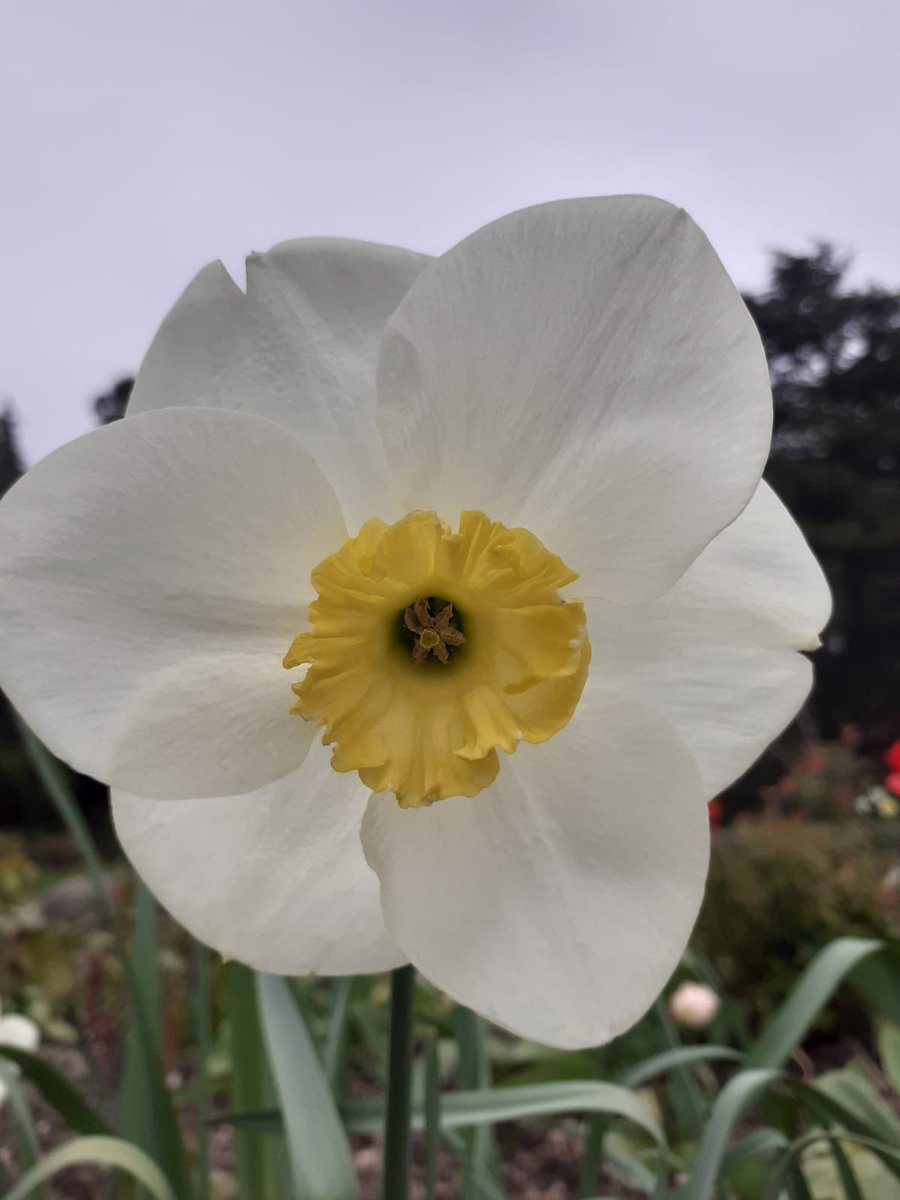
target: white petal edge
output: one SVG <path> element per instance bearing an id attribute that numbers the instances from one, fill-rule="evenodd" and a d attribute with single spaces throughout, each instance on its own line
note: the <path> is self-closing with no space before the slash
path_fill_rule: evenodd
<path id="1" fill-rule="evenodd" d="M 387 324 L 378 375 L 378 420 L 405 509 L 434 509 L 451 523 L 461 509 L 478 508 L 509 525 L 525 525 L 580 574 L 582 593 L 625 602 L 660 593 L 679 577 L 708 541 L 742 511 L 758 483 L 768 450 L 772 413 L 767 364 L 756 326 L 707 239 L 686 213 L 656 198 L 621 196 L 553 202 L 513 213 L 481 229 L 424 269 Z"/>
<path id="2" fill-rule="evenodd" d="M 354 530 L 372 515 L 392 520 L 399 516 L 389 496 L 384 454 L 374 420 L 374 382 L 381 336 L 386 321 L 429 257 L 401 248 L 340 239 L 313 238 L 290 241 L 248 258 L 246 295 L 218 261 L 202 269 L 167 316 L 142 362 L 129 406 L 129 415 L 161 407 L 201 405 L 249 411 L 269 418 L 294 433 L 321 466 L 337 490 L 348 525 Z"/>
<path id="3" fill-rule="evenodd" d="M 523 745 L 504 763 L 496 783 L 473 799 L 448 799 L 423 808 L 401 810 L 391 794 L 372 796 L 363 824 L 363 849 L 381 881 L 385 923 L 392 936 L 422 973 L 450 996 L 518 1035 L 565 1049 L 604 1043 L 633 1024 L 653 1002 L 681 958 L 702 900 L 708 860 L 709 831 L 696 764 L 665 720 L 640 704 L 593 689 L 585 693 L 571 724 L 545 745 Z"/>
<path id="4" fill-rule="evenodd" d="M 291 713 L 290 678 L 280 661 L 306 617 L 312 567 L 347 537 L 337 499 L 317 466 L 294 439 L 267 419 L 218 410 L 167 409 L 120 421 L 69 443 L 32 468 L 0 502 L 0 683 L 21 715 L 49 747 L 79 770 L 125 790 L 164 799 L 236 793 L 254 789 L 294 770 L 304 759 L 314 731 Z"/>
<path id="5" fill-rule="evenodd" d="M 825 577 L 794 521 L 768 484 L 762 483 L 744 512 L 709 544 L 681 580 L 667 593 L 642 605 L 618 606 L 597 601 L 587 602 L 588 628 L 593 653 L 590 676 L 598 685 L 619 691 L 659 709 L 670 720 L 699 763 L 707 800 L 742 774 L 795 715 L 808 695 L 812 680 L 812 664 L 800 651 L 814 650 L 830 614 L 831 598 Z"/>
<path id="6" fill-rule="evenodd" d="M 269 973 L 338 975 L 378 972 L 399 966 L 406 960 L 383 928 L 377 878 L 365 862 L 358 834 L 368 794 L 356 775 L 339 774 L 331 768 L 329 751 L 317 743 L 298 771 L 252 794 L 178 802 L 154 801 L 113 791 L 113 819 L 122 848 L 158 901 L 194 936 L 224 956 Z"/>

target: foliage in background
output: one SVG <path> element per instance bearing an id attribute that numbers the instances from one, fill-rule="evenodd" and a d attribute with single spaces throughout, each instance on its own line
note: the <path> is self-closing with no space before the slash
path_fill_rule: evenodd
<path id="1" fill-rule="evenodd" d="M 788 506 L 823 565 L 835 598 L 835 611 L 818 664 L 813 708 L 822 731 L 832 737 L 841 722 L 856 721 L 868 739 L 882 743 L 898 736 L 894 723 L 900 710 L 900 295 L 877 287 L 851 288 L 846 280 L 849 263 L 833 246 L 821 244 L 809 255 L 775 254 L 768 288 L 760 295 L 745 298 L 762 334 L 773 383 L 775 422 L 771 457 L 766 476 Z"/>
<path id="2" fill-rule="evenodd" d="M 705 898 L 695 933 L 695 943 L 702 949 L 721 978 L 726 994 L 741 1002 L 755 1019 L 767 1017 L 822 946 L 839 936 L 887 937 L 900 934 L 900 898 L 887 885 L 888 874 L 900 851 L 900 825 L 893 824 L 893 846 L 877 845 L 871 827 L 861 821 L 832 824 L 801 823 L 789 818 L 773 818 L 742 821 L 719 833 L 714 840 Z"/>

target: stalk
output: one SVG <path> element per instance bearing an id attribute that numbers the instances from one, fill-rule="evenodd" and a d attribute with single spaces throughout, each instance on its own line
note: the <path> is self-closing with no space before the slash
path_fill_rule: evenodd
<path id="1" fill-rule="evenodd" d="M 411 965 L 392 971 L 386 1112 L 383 1157 L 382 1200 L 408 1200 L 409 1192 L 410 1133 L 412 1102 L 412 1065 L 415 977 L 415 969 Z"/>

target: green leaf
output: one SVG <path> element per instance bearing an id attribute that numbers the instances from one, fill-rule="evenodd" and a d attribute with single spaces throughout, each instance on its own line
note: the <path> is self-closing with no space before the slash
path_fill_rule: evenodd
<path id="1" fill-rule="evenodd" d="M 161 1044 L 160 981 L 158 959 L 158 911 L 155 901 L 135 874 L 134 879 L 134 927 L 130 961 L 134 992 L 126 1037 L 120 1092 L 119 1131 L 125 1139 L 139 1146 L 158 1162 L 160 1154 L 160 1133 L 152 1095 L 146 1080 L 148 1065 L 156 1075 L 162 1071 Z"/>
<path id="2" fill-rule="evenodd" d="M 727 1061 L 740 1062 L 743 1058 L 742 1054 L 728 1047 L 713 1045 L 698 1045 L 694 1046 L 681 1046 L 658 1054 L 648 1058 L 623 1071 L 619 1076 L 618 1082 L 625 1087 L 636 1088 L 654 1078 L 665 1074 L 675 1068 L 684 1067 L 707 1061 Z"/>
<path id="3" fill-rule="evenodd" d="M 476 1181 L 482 1193 L 484 1200 L 506 1200 L 505 1194 L 491 1178 L 476 1173 Z M 457 1158 L 461 1158 L 464 1152 L 461 1136 L 457 1133 L 447 1130 L 442 1135 L 442 1139 L 447 1145 Z"/>
<path id="4" fill-rule="evenodd" d="M 790 1140 L 781 1130 L 770 1127 L 754 1129 L 733 1141 L 723 1158 L 719 1173 L 720 1182 L 727 1182 L 727 1194 L 742 1197 L 758 1197 L 762 1195 L 766 1174 L 772 1162 L 781 1157 L 789 1150 Z"/>
<path id="5" fill-rule="evenodd" d="M 471 1091 L 489 1089 L 492 1083 L 491 1066 L 486 1043 L 486 1028 L 482 1019 L 470 1009 L 460 1006 L 454 1011 L 453 1022 L 459 1053 L 458 1081 L 460 1090 Z M 462 1136 L 464 1148 L 461 1200 L 478 1200 L 483 1193 L 477 1179 L 488 1177 L 498 1184 L 491 1126 L 480 1126 L 465 1132 Z"/>
<path id="6" fill-rule="evenodd" d="M 212 1043 L 210 1006 L 211 1002 L 209 971 L 209 949 L 196 941 L 193 948 L 193 988 L 191 1004 L 195 1049 L 195 1073 L 194 1096 L 196 1112 L 196 1194 L 199 1200 L 208 1200 L 210 1162 L 208 1121 L 210 1106 L 210 1093 L 208 1066 Z"/>
<path id="7" fill-rule="evenodd" d="M 665 1136 L 654 1115 L 638 1095 L 617 1085 L 603 1082 L 585 1081 L 561 1084 L 550 1084 L 449 1093 L 442 1097 L 442 1130 L 459 1129 L 485 1124 L 568 1113 L 600 1112 L 629 1120 L 645 1131 L 661 1149 L 666 1147 Z M 380 1132 L 383 1116 L 383 1103 L 379 1098 L 347 1102 L 342 1108 L 348 1127 L 353 1132 L 371 1135 Z M 425 1126 L 422 1106 L 416 1105 L 413 1114 L 413 1128 L 419 1130 Z"/>
<path id="8" fill-rule="evenodd" d="M 804 1153 L 817 1142 L 824 1141 L 828 1143 L 838 1176 L 844 1187 L 845 1200 L 868 1195 L 874 1200 L 885 1195 L 884 1183 L 887 1178 L 883 1173 L 878 1180 L 875 1191 L 859 1186 L 856 1177 L 856 1171 L 850 1171 L 846 1153 L 847 1147 L 859 1147 L 900 1170 L 900 1150 L 871 1138 L 845 1130 L 816 1129 L 795 1140 L 771 1177 L 765 1192 L 766 1200 L 775 1200 L 780 1196 L 785 1180 L 799 1178 L 798 1194 L 808 1197 L 819 1195 L 823 1181 L 818 1178 L 823 1164 L 809 1161 Z M 828 1170 L 824 1183 L 829 1200 L 834 1193 L 834 1187 Z M 859 1167 L 863 1162 L 863 1155 L 855 1155 Z M 877 1167 L 877 1162 L 871 1156 L 867 1162 Z M 838 1156 L 832 1149 L 838 1144 Z M 845 1164 L 846 1170 L 842 1170 L 840 1163 Z M 848 1192 L 848 1187 L 857 1191 Z"/>
<path id="9" fill-rule="evenodd" d="M 24 1175 L 3 1200 L 25 1200 L 40 1185 L 59 1171 L 74 1165 L 90 1164 L 120 1170 L 128 1174 L 150 1194 L 154 1200 L 176 1200 L 176 1194 L 159 1168 L 142 1150 L 124 1140 L 100 1136 L 78 1138 L 50 1152 Z"/>
<path id="10" fill-rule="evenodd" d="M 300 1016 L 286 980 L 275 976 L 256 973 L 256 987 L 263 1032 L 284 1123 L 296 1200 L 355 1200 L 358 1194 L 357 1180 L 348 1142 L 337 1111 L 331 1089 L 312 1039 Z"/>
<path id="11" fill-rule="evenodd" d="M 883 1020 L 878 1023 L 878 1047 L 883 1069 L 894 1090 L 900 1094 L 900 1026 L 891 1021 Z"/>
<path id="12" fill-rule="evenodd" d="M 827 1098 L 840 1120 L 856 1133 L 875 1138 L 900 1149 L 900 1121 L 889 1104 L 881 1097 L 867 1078 L 859 1072 L 850 1067 L 824 1074 L 810 1085 L 812 1091 Z"/>
<path id="13" fill-rule="evenodd" d="M 28 1168 L 39 1159 L 40 1149 L 36 1132 L 28 1105 L 16 1071 L 12 1064 L 4 1059 L 0 1059 L 0 1092 L 4 1093 L 0 1099 L 0 1108 L 5 1103 L 9 1103 L 16 1121 L 19 1137 L 19 1149 L 22 1165 Z"/>
<path id="14" fill-rule="evenodd" d="M 883 945 L 882 952 L 864 959 L 853 973 L 850 982 L 872 1010 L 900 1025 L 900 943 L 895 939 L 888 939 Z"/>
<path id="15" fill-rule="evenodd" d="M 45 1101 L 61 1115 L 70 1129 L 76 1133 L 84 1135 L 111 1135 L 112 1131 L 103 1117 L 87 1104 L 80 1094 L 65 1077 L 37 1055 L 0 1043 L 0 1054 L 18 1066 L 22 1073 L 41 1093 Z"/>
<path id="16" fill-rule="evenodd" d="M 14 713 L 16 724 L 28 757 L 43 787 L 68 831 L 84 861 L 96 893 L 99 906 L 113 925 L 113 914 L 103 876 L 102 864 L 87 823 L 73 795 L 67 773 L 60 761 L 55 759 L 18 714 Z"/>
<path id="17" fill-rule="evenodd" d="M 162 1059 L 161 998 L 158 945 L 158 906 L 147 888 L 135 876 L 135 924 L 131 952 L 123 962 L 131 1002 L 120 1098 L 121 1118 L 120 1131 L 128 1141 L 145 1150 L 165 1171 L 182 1198 L 189 1200 L 194 1193 L 173 1101 L 165 1084 Z"/>
<path id="18" fill-rule="evenodd" d="M 334 979 L 332 994 L 332 1004 L 325 1044 L 323 1052 L 323 1059 L 326 1076 L 333 1091 L 337 1096 L 346 1040 L 348 1004 L 352 983 L 352 976 L 347 976 Z"/>
<path id="19" fill-rule="evenodd" d="M 47 793 L 85 862 L 102 911 L 106 914 L 129 991 L 133 1034 L 129 1038 L 132 1056 L 138 1055 L 147 1102 L 137 1101 L 136 1084 L 129 1084 L 130 1093 L 128 1103 L 145 1115 L 148 1125 L 140 1127 L 140 1137 L 153 1147 L 154 1154 L 177 1189 L 180 1200 L 190 1200 L 193 1193 L 174 1107 L 164 1082 L 159 1051 L 153 1044 L 153 1017 L 146 1007 L 140 979 L 135 964 L 118 936 L 113 912 L 104 882 L 101 861 L 89 829 L 72 792 L 69 780 L 64 768 L 48 751 L 16 713 L 16 721 L 27 753 Z"/>
<path id="20" fill-rule="evenodd" d="M 579 1165 L 578 1194 L 580 1198 L 591 1196 L 595 1192 L 604 1156 L 607 1123 L 600 1114 L 589 1114 L 585 1123 L 581 1160 Z M 590 1057 L 592 1069 L 590 1074 L 592 1078 L 602 1080 L 605 1074 L 607 1051 L 602 1047 L 595 1050 Z M 562 1082 L 568 1077 L 562 1076 L 556 1082 Z"/>
<path id="21" fill-rule="evenodd" d="M 679 1141 L 683 1137 L 695 1142 L 700 1137 L 704 1121 L 704 1098 L 695 1081 L 679 1061 L 672 1069 L 671 1078 L 667 1080 L 667 1094 L 674 1116 L 675 1130 Z M 673 1053 L 683 1049 L 677 1027 L 669 1017 L 663 1000 L 659 998 L 655 1002 L 652 1010 L 661 1028 L 665 1039 Z"/>
<path id="22" fill-rule="evenodd" d="M 746 1061 L 747 1068 L 778 1068 L 786 1062 L 795 1046 L 800 1043 L 818 1014 L 828 1001 L 840 983 L 866 959 L 884 949 L 884 943 L 876 940 L 847 937 L 833 941 L 821 951 L 807 968 L 770 1021 L 761 1037 L 749 1052 Z"/>
<path id="23" fill-rule="evenodd" d="M 231 1055 L 232 1059 L 231 1102 L 238 1111 L 250 1113 L 262 1110 L 269 1102 L 268 1067 L 259 1019 L 253 972 L 240 964 L 231 962 L 224 969 L 224 999 L 231 1032 Z M 250 1122 L 235 1122 L 235 1152 L 240 1196 L 251 1197 L 255 1200 L 278 1200 L 280 1191 L 274 1149 L 270 1142 L 262 1136 L 263 1132 L 284 1132 L 279 1113 L 273 1109 L 269 1114 L 268 1126 L 263 1129 Z"/>
<path id="24" fill-rule="evenodd" d="M 426 1200 L 435 1200 L 437 1179 L 441 1108 L 440 1077 L 440 1069 L 436 1044 L 433 1039 L 429 1042 L 426 1054 L 425 1072 L 424 1119 L 425 1143 L 424 1148 Z"/>
<path id="25" fill-rule="evenodd" d="M 743 1070 L 731 1079 L 720 1092 L 713 1105 L 687 1183 L 679 1196 L 686 1200 L 708 1200 L 714 1193 L 721 1166 L 733 1127 L 746 1110 L 759 1099 L 771 1085 L 782 1077 L 780 1070 Z"/>
<path id="26" fill-rule="evenodd" d="M 844 1194 L 844 1200 L 865 1200 L 862 1194 L 851 1164 L 838 1138 L 833 1138 L 830 1143 L 830 1149 Z"/>

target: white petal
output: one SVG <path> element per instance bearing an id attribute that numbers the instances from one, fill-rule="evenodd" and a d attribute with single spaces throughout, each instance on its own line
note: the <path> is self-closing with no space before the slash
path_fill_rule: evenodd
<path id="1" fill-rule="evenodd" d="M 759 481 L 771 433 L 771 400 L 765 356 L 753 321 L 704 235 L 683 211 L 645 196 L 558 201 L 518 212 L 483 228 L 426 268 L 400 303 L 386 329 L 378 380 L 379 423 L 406 509 L 433 508 L 450 521 L 460 509 L 479 508 L 496 520 L 527 526 L 581 575 L 583 593 L 619 600 L 655 595 L 676 580 L 706 543 L 744 508 Z"/>
<path id="2" fill-rule="evenodd" d="M 27 1051 L 33 1051 L 38 1047 L 40 1040 L 40 1030 L 36 1023 L 23 1015 L 17 1014 L 9 1014 L 0 1018 L 0 1044 Z"/>
<path id="3" fill-rule="evenodd" d="M 428 978 L 458 1001 L 520 1035 L 566 1049 L 605 1042 L 633 1024 L 652 1003 L 680 959 L 701 903 L 708 859 L 708 822 L 695 763 L 664 720 L 636 703 L 594 691 L 584 695 L 571 724 L 547 744 L 522 747 L 504 763 L 496 783 L 473 799 L 446 799 L 426 808 L 401 810 L 390 793 L 372 797 L 363 825 L 363 846 L 381 880 L 385 922 L 394 939 Z"/>
<path id="4" fill-rule="evenodd" d="M 192 934 L 224 955 L 264 971 L 281 974 L 357 974 L 391 969 L 406 960 L 384 931 L 376 877 L 364 860 L 358 835 L 368 793 L 355 774 L 339 774 L 331 768 L 329 751 L 317 744 L 298 771 L 252 794 L 172 803 L 113 793 L 113 816 L 122 847 L 160 903 Z"/>
<path id="5" fill-rule="evenodd" d="M 311 594 L 310 568 L 347 537 L 337 500 L 318 468 L 296 441 L 273 423 L 254 416 L 218 410 L 168 409 L 124 420 L 69 443 L 37 465 L 14 486 L 0 504 L 0 683 L 22 715 L 51 749 L 78 769 L 123 789 L 164 799 L 249 791 L 295 770 L 304 757 L 314 732 L 289 711 L 293 699 L 281 659 L 304 621 Z"/>
<path id="6" fill-rule="evenodd" d="M 247 262 L 247 294 L 242 293 L 220 262 L 209 265 L 195 278 L 164 321 L 142 364 L 129 406 L 129 414 L 166 406 L 198 405 L 231 408 L 258 413 L 285 426 L 299 438 L 337 488 L 348 524 L 354 529 L 373 514 L 393 519 L 398 515 L 389 503 L 383 449 L 374 424 L 374 381 L 379 345 L 385 322 L 429 257 L 394 247 L 333 239 L 304 239 L 280 244 L 265 254 L 253 254 Z"/>
<path id="7" fill-rule="evenodd" d="M 594 601 L 587 604 L 589 634 L 593 651 L 592 680 L 655 706 L 666 714 L 697 759 L 709 798 L 744 772 L 796 713 L 808 693 L 812 677 L 811 664 L 799 651 L 814 649 L 830 612 L 830 595 L 823 575 L 794 521 L 765 482 L 740 517 L 712 541 L 681 580 L 667 594 L 641 605 L 620 606 Z"/>

